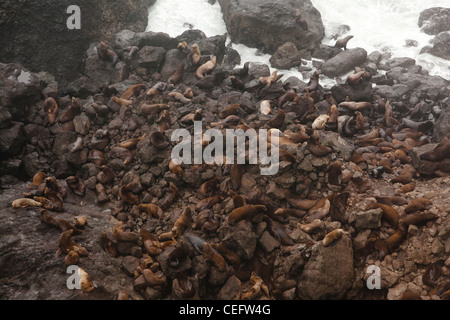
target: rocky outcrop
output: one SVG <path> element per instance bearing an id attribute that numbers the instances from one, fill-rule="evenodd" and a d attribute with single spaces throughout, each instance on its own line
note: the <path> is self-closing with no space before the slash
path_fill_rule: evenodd
<path id="1" fill-rule="evenodd" d="M 298 297 L 301 299 L 312 300 L 335 299 L 344 299 L 346 291 L 350 289 L 352 285 L 354 277 L 353 262 L 353 251 L 351 237 L 345 234 L 341 239 L 337 240 L 336 243 L 326 248 L 322 242 L 318 242 L 312 249 L 311 257 L 306 265 L 298 282 Z"/>
<path id="2" fill-rule="evenodd" d="M 431 41 L 431 46 L 427 46 L 422 49 L 421 53 L 422 53 L 426 52 L 438 57 L 445 59 L 450 60 L 450 32 L 441 32 L 432 40 Z"/>
<path id="3" fill-rule="evenodd" d="M 323 74 L 329 77 L 334 77 L 345 74 L 350 71 L 356 66 L 360 66 L 366 61 L 367 57 L 367 51 L 362 48 L 356 48 L 343 51 L 332 58 L 324 62 L 320 68 Z"/>
<path id="4" fill-rule="evenodd" d="M 422 31 L 430 35 L 435 35 L 441 32 L 450 30 L 450 8 L 436 7 L 430 8 L 425 10 L 421 12 L 419 17 L 418 24 Z"/>
<path id="5" fill-rule="evenodd" d="M 0 53 L 0 61 L 5 63 L 19 62 L 31 71 L 36 72 L 45 70 L 53 74 L 61 85 L 79 77 L 82 71 L 84 54 L 91 43 L 102 40 L 111 41 L 113 35 L 120 30 L 129 29 L 137 32 L 144 31 L 147 25 L 148 13 L 147 8 L 155 2 L 154 0 L 140 0 L 131 2 L 126 0 L 108 0 L 94 1 L 82 0 L 76 2 L 81 12 L 81 30 L 68 30 L 67 21 L 71 14 L 66 13 L 68 7 L 74 4 L 73 1 L 66 0 L 36 1 L 13 1 L 5 0 L 0 3 L 0 37 L 2 41 L 2 49 Z"/>
<path id="6" fill-rule="evenodd" d="M 247 1 L 227 0 L 219 0 L 222 10 L 227 29 L 232 41 L 236 43 L 241 43 L 251 47 L 262 49 L 267 52 L 272 53 L 279 47 L 287 42 L 291 42 L 296 45 L 299 50 L 304 49 L 312 50 L 319 45 L 324 35 L 324 28 L 320 13 L 312 4 L 309 0 L 295 0 L 279 2 L 275 2 L 270 0 L 251 0 Z"/>
<path id="7" fill-rule="evenodd" d="M 285 43 L 285 44 L 278 48 L 274 55 L 270 59 L 271 66 L 274 68 L 287 70 L 293 67 L 297 66 L 297 67 L 301 65 L 301 56 L 295 45 L 290 42 Z"/>

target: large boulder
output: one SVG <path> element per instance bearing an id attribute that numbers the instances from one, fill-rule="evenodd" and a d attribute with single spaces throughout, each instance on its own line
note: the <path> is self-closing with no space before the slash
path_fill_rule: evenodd
<path id="1" fill-rule="evenodd" d="M 421 51 L 424 52 L 428 52 L 433 55 L 444 59 L 450 60 L 450 32 L 441 32 L 432 40 L 431 41 L 432 46 L 430 47 L 426 47 Z"/>
<path id="2" fill-rule="evenodd" d="M 351 71 L 354 67 L 362 65 L 366 61 L 367 57 L 367 51 L 362 48 L 356 48 L 343 51 L 332 58 L 324 62 L 321 66 L 321 72 L 326 76 L 331 77 L 335 77 L 346 73 Z"/>
<path id="3" fill-rule="evenodd" d="M 425 10 L 421 12 L 419 17 L 418 24 L 422 31 L 430 35 L 435 35 L 441 32 L 450 30 L 450 8 L 437 7 L 433 7 Z"/>
<path id="4" fill-rule="evenodd" d="M 344 234 L 341 239 L 330 245 L 325 247 L 321 241 L 317 243 L 313 246 L 311 256 L 298 280 L 297 293 L 299 298 L 303 300 L 343 299 L 346 293 L 352 286 L 354 280 L 353 255 L 352 241 L 350 236 Z"/>
<path id="5" fill-rule="evenodd" d="M 102 40 L 110 42 L 114 34 L 120 30 L 127 29 L 138 32 L 144 31 L 148 23 L 148 7 L 153 4 L 156 0 L 101 0 L 97 1 L 81 0 L 75 2 L 70 0 L 50 0 L 45 2 L 36 0 L 5 0 L 0 2 L 0 37 L 2 41 L 2 50 L 0 50 L 0 62 L 19 62 L 34 73 L 44 70 L 53 74 L 59 83 L 65 85 L 64 81 L 70 82 L 78 78 L 83 69 L 83 56 L 91 43 Z M 70 30 L 67 26 L 67 21 L 73 13 L 66 13 L 68 7 L 75 4 L 80 7 L 81 14 L 81 29 Z"/>
<path id="6" fill-rule="evenodd" d="M 296 46 L 292 42 L 288 42 L 278 48 L 274 55 L 269 60 L 273 68 L 282 69 L 286 70 L 301 65 L 301 56 Z"/>
<path id="7" fill-rule="evenodd" d="M 228 33 L 234 43 L 239 43 L 264 50 L 272 54 L 279 47 L 287 42 L 291 42 L 295 44 L 299 50 L 304 49 L 312 50 L 320 44 L 324 34 L 324 28 L 320 13 L 312 4 L 310 0 L 297 0 L 278 2 L 270 0 L 249 0 L 245 1 L 231 0 L 219 0 L 222 10 Z"/>

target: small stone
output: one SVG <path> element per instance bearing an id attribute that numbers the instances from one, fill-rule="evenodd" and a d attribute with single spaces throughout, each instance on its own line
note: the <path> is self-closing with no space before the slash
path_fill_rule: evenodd
<path id="1" fill-rule="evenodd" d="M 276 239 L 272 237 L 268 231 L 265 231 L 259 239 L 259 242 L 265 252 L 269 253 L 273 251 L 276 248 L 280 246 L 280 242 Z"/>
<path id="2" fill-rule="evenodd" d="M 134 274 L 134 270 L 139 266 L 139 259 L 133 256 L 125 256 L 122 261 L 122 265 L 121 266 L 126 273 L 131 276 L 135 275 Z"/>
<path id="3" fill-rule="evenodd" d="M 356 218 L 355 227 L 357 230 L 368 229 L 375 229 L 381 227 L 381 222 L 382 210 L 379 208 L 375 209 L 372 209 L 364 212 L 360 212 L 356 214 Z"/>

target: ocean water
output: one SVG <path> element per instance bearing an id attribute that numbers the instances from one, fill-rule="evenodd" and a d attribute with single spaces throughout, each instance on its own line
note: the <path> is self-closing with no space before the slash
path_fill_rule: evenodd
<path id="1" fill-rule="evenodd" d="M 430 54 L 420 54 L 421 49 L 428 44 L 433 37 L 421 32 L 417 24 L 420 13 L 425 9 L 438 6 L 445 7 L 450 7 L 450 0 L 329 0 L 311 0 L 314 6 L 320 11 L 325 28 L 325 36 L 322 42 L 329 45 L 334 45 L 337 36 L 341 38 L 347 35 L 355 36 L 348 43 L 347 48 L 363 47 L 369 54 L 374 51 L 385 53 L 391 53 L 393 57 L 409 57 L 415 59 L 417 64 L 427 70 L 433 75 L 438 75 L 450 80 L 450 61 L 436 57 Z M 164 32 L 174 38 L 188 29 L 200 29 L 208 36 L 222 35 L 227 32 L 218 1 L 213 6 L 206 0 L 191 0 L 187 1 L 173 0 L 157 0 L 155 4 L 149 8 L 149 23 L 146 31 Z M 244 45 L 232 43 L 232 47 L 240 53 L 242 65 L 247 61 L 264 63 L 270 66 L 269 59 L 271 55 L 259 54 L 257 48 L 250 48 Z M 290 76 L 295 76 L 305 81 L 309 80 L 309 73 L 300 73 L 294 68 L 290 70 L 279 70 L 284 76 L 282 80 L 286 79 Z M 320 81 L 323 86 L 328 88 L 335 84 L 335 79 L 330 79 L 322 76 Z M 418 46 L 406 46 L 407 40 L 414 40 Z M 312 67 L 312 61 L 306 61 L 308 67 Z M 343 25 L 348 26 L 345 32 L 341 30 Z"/>

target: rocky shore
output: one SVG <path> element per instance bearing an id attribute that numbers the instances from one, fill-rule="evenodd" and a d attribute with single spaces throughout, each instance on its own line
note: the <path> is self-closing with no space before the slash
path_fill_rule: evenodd
<path id="1" fill-rule="evenodd" d="M 231 38 L 244 43 L 251 41 L 262 50 L 272 54 L 271 66 L 279 69 L 300 68 L 310 81 L 270 72 L 269 66 L 248 61 L 242 69 L 239 53 L 226 45 L 226 34 L 207 38 L 201 30 L 188 30 L 174 39 L 163 33 L 143 32 L 141 27 L 113 29 L 83 40 L 83 55 L 65 57 L 65 63 L 55 59 L 52 67 L 41 61 L 26 68 L 18 61 L 0 63 L 0 187 L 2 204 L 0 234 L 0 299 L 286 299 L 450 299 L 450 231 L 448 200 L 450 193 L 450 80 L 428 74 L 414 60 L 351 47 L 343 48 L 322 45 L 323 24 L 309 1 L 292 1 L 300 10 L 292 13 L 277 7 L 277 14 L 290 17 L 281 26 L 276 16 L 239 10 L 239 2 L 220 0 Z M 171 152 L 177 142 L 170 140 L 174 130 L 184 128 L 193 134 L 193 120 L 202 120 L 203 129 L 267 129 L 280 131 L 280 166 L 277 175 L 261 176 L 260 165 L 249 164 L 180 165 L 171 160 Z M 435 9 L 432 14 L 424 13 L 418 23 L 437 34 L 435 44 L 450 31 L 423 21 L 444 21 L 448 11 Z M 90 275 L 80 291 L 67 289 L 67 265 L 76 264 Z M 380 288 L 370 290 L 367 286 L 370 265 L 380 268 Z M 315 70 L 306 70 L 302 61 L 313 57 L 323 61 L 314 65 Z M 326 89 L 320 84 L 324 76 L 337 79 L 334 86 Z M 71 68 L 79 72 L 76 77 L 60 79 Z M 268 0 L 260 10 L 273 13 Z M 257 27 L 262 22 L 254 17 L 264 17 L 265 29 Z M 136 9 L 149 3 L 137 0 Z M 79 222 L 84 215 L 88 225 Z M 209 141 L 199 141 L 205 148 Z"/>

